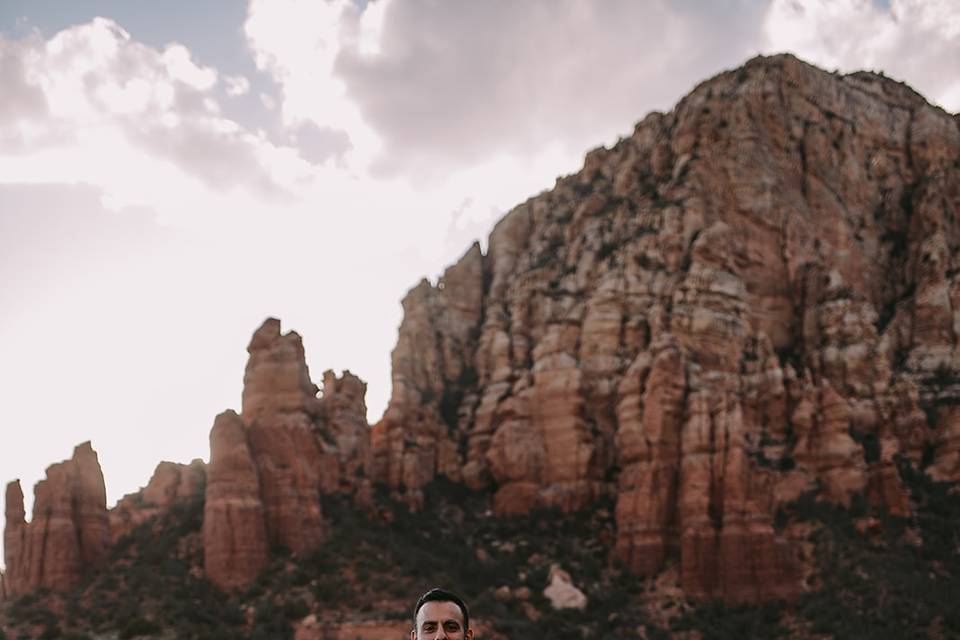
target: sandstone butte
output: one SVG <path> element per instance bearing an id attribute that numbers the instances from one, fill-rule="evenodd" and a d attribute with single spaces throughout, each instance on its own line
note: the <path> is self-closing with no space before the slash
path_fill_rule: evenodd
<path id="1" fill-rule="evenodd" d="M 806 563 L 798 533 L 773 526 L 778 508 L 808 492 L 843 505 L 859 494 L 899 515 L 912 509 L 895 465 L 898 459 L 922 465 L 935 480 L 960 480 L 960 228 L 960 118 L 930 105 L 909 87 L 872 73 L 829 74 L 787 55 L 758 59 L 701 83 L 668 114 L 651 113 L 614 146 L 589 152 L 582 170 L 510 211 L 493 229 L 484 254 L 477 243 L 433 285 L 423 280 L 403 300 L 404 317 L 392 358 L 392 395 L 383 418 L 370 430 L 365 420 L 364 383 L 351 374 L 324 374 L 322 397 L 308 374 L 301 339 L 271 318 L 252 336 L 241 410 L 218 415 L 211 432 L 203 533 L 206 575 L 226 590 L 249 584 L 278 546 L 300 553 L 322 544 L 329 526 L 319 497 L 336 492 L 368 505 L 374 484 L 383 485 L 414 508 L 423 507 L 425 485 L 440 476 L 492 495 L 493 509 L 502 516 L 542 508 L 588 510 L 601 499 L 615 499 L 617 536 L 613 552 L 639 577 L 676 565 L 687 595 L 736 603 L 793 597 L 802 590 Z M 6 544 L 8 594 L 42 585 L 63 586 L 97 563 L 109 538 L 107 519 L 95 453 L 80 447 L 86 482 L 74 481 L 82 462 L 56 464 L 39 486 L 33 522 L 25 525 L 19 484 L 8 486 Z M 65 543 L 48 554 L 37 546 L 44 517 Z M 81 528 L 97 540 L 75 549 L 65 539 Z M 77 495 L 85 508 L 82 518 L 64 509 Z"/>

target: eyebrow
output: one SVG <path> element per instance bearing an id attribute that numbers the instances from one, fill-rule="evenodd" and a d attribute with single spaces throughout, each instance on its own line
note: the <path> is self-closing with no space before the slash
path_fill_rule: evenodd
<path id="1" fill-rule="evenodd" d="M 434 620 L 424 620 L 420 627 L 425 626 L 429 624 L 441 624 L 446 625 L 452 623 L 457 624 L 455 625 L 461 626 L 461 622 L 456 619 L 450 618 L 451 619 L 446 619 L 442 621 Z"/>

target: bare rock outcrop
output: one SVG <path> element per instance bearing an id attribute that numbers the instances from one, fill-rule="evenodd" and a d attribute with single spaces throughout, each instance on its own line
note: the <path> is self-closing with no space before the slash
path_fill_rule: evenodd
<path id="1" fill-rule="evenodd" d="M 222 588 L 231 589 L 249 584 L 264 565 L 272 549 L 283 548 L 295 553 L 309 552 L 323 543 L 329 526 L 322 513 L 321 495 L 336 493 L 353 494 L 369 484 L 370 436 L 366 420 L 365 383 L 346 370 L 340 377 L 329 371 L 324 374 L 323 397 L 318 397 L 319 388 L 311 381 L 300 336 L 293 332 L 281 334 L 279 320 L 269 319 L 254 333 L 248 349 L 250 355 L 245 373 L 241 415 L 228 411 L 218 416 L 210 435 L 211 459 L 207 485 L 203 533 L 206 575 Z"/>
<path id="2" fill-rule="evenodd" d="M 204 510 L 203 530 L 204 550 L 204 570 L 209 579 L 226 590 L 249 584 L 266 564 L 269 550 L 258 469 L 250 450 L 247 431 L 239 416 L 234 411 L 226 411 L 217 416 L 210 435 L 211 460 L 209 465 Z"/>
<path id="3" fill-rule="evenodd" d="M 558 565 L 553 564 L 548 575 L 548 584 L 543 593 L 544 597 L 549 601 L 553 609 L 557 610 L 566 609 L 577 609 L 582 611 L 586 609 L 589 600 L 584 593 L 574 585 L 571 576 Z"/>
<path id="4" fill-rule="evenodd" d="M 366 383 L 346 369 L 339 378 L 331 369 L 323 373 L 322 395 L 319 400 L 329 471 L 326 477 L 324 491 L 328 493 L 339 492 L 346 494 L 355 494 L 361 486 L 367 484 L 367 471 L 372 465 L 372 450 L 370 446 L 370 428 L 366 418 L 367 410 L 365 402 Z"/>
<path id="5" fill-rule="evenodd" d="M 616 499 L 617 553 L 635 573 L 651 576 L 675 561 L 684 590 L 694 596 L 740 602 L 793 597 L 802 589 L 799 544 L 773 525 L 777 509 L 807 492 L 844 505 L 860 494 L 895 514 L 910 515 L 910 503 L 897 471 L 898 460 L 922 465 L 938 480 L 960 480 L 960 326 L 956 321 L 960 292 L 960 133 L 955 120 L 903 85 L 872 73 L 830 74 L 784 55 L 758 59 L 704 82 L 667 114 L 651 113 L 614 146 L 589 152 L 581 171 L 510 211 L 491 232 L 486 256 L 475 246 L 433 286 L 425 280 L 408 293 L 393 362 L 393 396 L 373 435 L 374 476 L 417 507 L 423 486 L 439 474 L 494 493 L 494 510 L 504 515 L 546 506 L 575 511 L 609 495 Z"/>
<path id="6" fill-rule="evenodd" d="M 9 483 L 6 490 L 6 523 L 4 531 L 5 588 L 9 596 L 16 596 L 40 587 L 63 590 L 73 587 L 85 572 L 101 565 L 106 557 L 110 542 L 104 480 L 97 455 L 87 441 L 76 447 L 71 459 L 48 467 L 45 479 L 37 483 L 34 492 L 34 503 L 31 521 L 26 523 L 22 490 L 18 481 Z"/>
<path id="7" fill-rule="evenodd" d="M 475 243 L 458 263 L 448 268 L 435 288 L 424 280 L 403 299 L 404 314 L 397 345 L 392 354 L 392 395 L 383 418 L 371 431 L 374 479 L 404 490 L 410 502 L 417 505 L 422 498 L 421 488 L 439 473 L 459 481 L 461 476 L 457 444 L 462 439 L 460 410 L 464 403 L 464 393 L 475 386 L 476 371 L 469 355 L 474 351 L 482 315 L 484 282 L 484 264 L 479 245 Z"/>
<path id="8" fill-rule="evenodd" d="M 206 482 L 206 469 L 202 460 L 196 459 L 188 465 L 165 461 L 159 463 L 146 486 L 139 491 L 125 496 L 109 511 L 111 542 L 114 542 L 148 520 L 161 514 L 176 502 L 198 497 L 202 498 Z"/>
<path id="9" fill-rule="evenodd" d="M 245 372 L 241 418 L 244 423 L 252 457 L 257 468 L 269 542 L 273 547 L 282 547 L 294 552 L 301 552 L 319 545 L 325 537 L 325 528 L 320 501 L 324 451 L 320 440 L 314 430 L 314 422 L 320 415 L 320 404 L 316 396 L 319 390 L 310 380 L 300 336 L 293 331 L 281 336 L 279 320 L 268 319 L 254 334 L 248 349 L 250 355 Z"/>

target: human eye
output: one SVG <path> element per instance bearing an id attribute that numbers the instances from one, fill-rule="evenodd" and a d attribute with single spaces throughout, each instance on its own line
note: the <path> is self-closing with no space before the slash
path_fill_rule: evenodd
<path id="1" fill-rule="evenodd" d="M 437 626 L 436 623 L 428 622 L 423 624 L 422 629 L 425 632 L 431 632 L 435 631 Z"/>
<path id="2" fill-rule="evenodd" d="M 460 626 L 456 621 L 451 621 L 444 624 L 444 626 L 446 631 L 451 632 L 459 631 Z"/>

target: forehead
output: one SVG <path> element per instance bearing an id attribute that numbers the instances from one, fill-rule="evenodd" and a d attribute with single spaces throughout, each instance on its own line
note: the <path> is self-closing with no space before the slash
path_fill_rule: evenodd
<path id="1" fill-rule="evenodd" d="M 418 627 L 426 621 L 444 622 L 448 620 L 456 620 L 462 627 L 463 623 L 463 616 L 459 607 L 454 602 L 446 601 L 431 601 L 424 604 L 419 611 L 417 615 L 417 625 Z"/>

